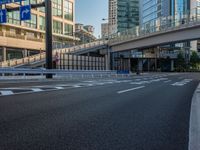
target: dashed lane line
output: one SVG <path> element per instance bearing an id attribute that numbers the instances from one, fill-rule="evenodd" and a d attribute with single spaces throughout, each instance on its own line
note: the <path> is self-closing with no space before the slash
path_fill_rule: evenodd
<path id="1" fill-rule="evenodd" d="M 40 92 L 45 91 L 39 88 L 32 88 L 32 91 L 35 92 Z"/>
<path id="2" fill-rule="evenodd" d="M 14 94 L 13 91 L 9 91 L 11 90 L 7 91 L 0 91 L 1 95 L 4 96 L 13 95 Z"/>
<path id="3" fill-rule="evenodd" d="M 116 92 L 119 94 L 121 94 L 132 91 L 144 88 L 146 86 L 141 86 L 133 88 L 120 91 Z"/>
<path id="4" fill-rule="evenodd" d="M 164 83 L 168 83 L 172 81 L 173 80 L 166 80 L 168 81 L 164 81 Z"/>

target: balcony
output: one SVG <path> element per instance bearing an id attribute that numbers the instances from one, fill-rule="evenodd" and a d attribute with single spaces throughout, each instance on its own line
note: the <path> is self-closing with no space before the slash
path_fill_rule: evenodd
<path id="1" fill-rule="evenodd" d="M 11 47 L 16 48 L 20 48 L 36 50 L 44 50 L 45 48 L 45 46 L 44 39 L 41 39 L 34 37 L 18 34 L 13 33 L 9 32 L 4 32 L 0 31 L 0 46 Z"/>

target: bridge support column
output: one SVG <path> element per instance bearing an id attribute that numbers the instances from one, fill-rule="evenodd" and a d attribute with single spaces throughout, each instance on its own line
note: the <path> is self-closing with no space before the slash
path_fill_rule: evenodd
<path id="1" fill-rule="evenodd" d="M 111 54 L 110 49 L 109 47 L 108 50 L 106 51 L 108 51 L 106 55 L 105 54 L 106 66 L 106 70 L 110 70 L 111 68 L 110 69 L 111 63 L 111 56 L 110 52 Z"/>
<path id="2" fill-rule="evenodd" d="M 3 47 L 2 50 L 2 61 L 6 61 L 7 60 L 6 55 L 7 55 L 7 51 L 6 47 Z"/>
<path id="3" fill-rule="evenodd" d="M 29 50 L 25 49 L 23 51 L 23 57 L 28 57 L 28 51 Z"/>
<path id="4" fill-rule="evenodd" d="M 150 59 L 148 57 L 147 61 L 148 65 L 148 73 L 150 70 Z"/>
<path id="5" fill-rule="evenodd" d="M 110 54 L 106 54 L 108 55 L 105 55 L 106 66 L 106 70 L 110 70 Z"/>
<path id="6" fill-rule="evenodd" d="M 143 70 L 143 59 L 138 59 L 138 71 L 141 73 Z"/>
<path id="7" fill-rule="evenodd" d="M 171 71 L 174 71 L 174 60 L 171 60 Z"/>

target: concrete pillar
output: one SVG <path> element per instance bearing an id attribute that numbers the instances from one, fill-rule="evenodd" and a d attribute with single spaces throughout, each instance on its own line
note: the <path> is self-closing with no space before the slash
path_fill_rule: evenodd
<path id="1" fill-rule="evenodd" d="M 7 60 L 6 55 L 7 57 L 7 51 L 6 47 L 3 47 L 2 50 L 2 61 L 6 61 Z"/>
<path id="2" fill-rule="evenodd" d="M 171 60 L 171 71 L 174 71 L 174 60 Z"/>
<path id="3" fill-rule="evenodd" d="M 142 72 L 143 70 L 143 59 L 138 59 L 138 68 L 139 72 Z"/>
<path id="4" fill-rule="evenodd" d="M 110 70 L 111 69 L 110 66 L 111 66 L 110 63 L 111 63 L 110 59 L 111 55 L 110 54 L 110 50 L 108 48 L 108 52 L 105 56 L 106 64 L 106 70 Z"/>
<path id="5" fill-rule="evenodd" d="M 131 59 L 129 57 L 128 62 L 128 66 L 130 72 L 131 70 Z"/>
<path id="6" fill-rule="evenodd" d="M 147 59 L 148 67 L 148 73 L 150 70 L 150 59 Z"/>
<path id="7" fill-rule="evenodd" d="M 27 57 L 28 55 L 28 51 L 29 50 L 25 49 L 21 52 L 23 53 L 23 57 Z"/>

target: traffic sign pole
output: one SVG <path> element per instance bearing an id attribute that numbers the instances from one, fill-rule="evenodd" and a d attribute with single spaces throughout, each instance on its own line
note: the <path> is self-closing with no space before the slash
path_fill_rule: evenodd
<path id="1" fill-rule="evenodd" d="M 52 0 L 45 0 L 44 2 L 37 4 L 31 4 L 27 6 L 23 6 L 12 8 L 7 8 L 5 4 L 5 9 L 0 8 L 0 23 L 6 23 L 6 15 L 7 11 L 10 12 L 16 11 L 20 9 L 20 20 L 30 20 L 31 18 L 31 8 L 35 8 L 44 7 L 45 5 L 45 9 L 46 27 L 46 69 L 51 69 L 53 68 L 52 55 Z M 11 0 L 3 0 L 5 1 L 0 0 L 0 6 L 1 8 L 3 4 L 12 3 L 13 1 Z M 47 74 L 46 77 L 48 79 L 54 78 L 52 74 Z M 20 3 L 25 0 L 14 0 L 15 3 L 16 2 L 20 2 Z M 30 3 L 30 0 L 29 1 Z"/>
<path id="2" fill-rule="evenodd" d="M 52 1 L 50 0 L 45 0 L 45 10 L 46 14 L 45 12 L 46 22 L 46 69 L 52 69 L 53 66 L 52 61 Z M 46 78 L 49 79 L 53 78 L 53 75 L 52 74 L 48 74 L 47 73 Z"/>

